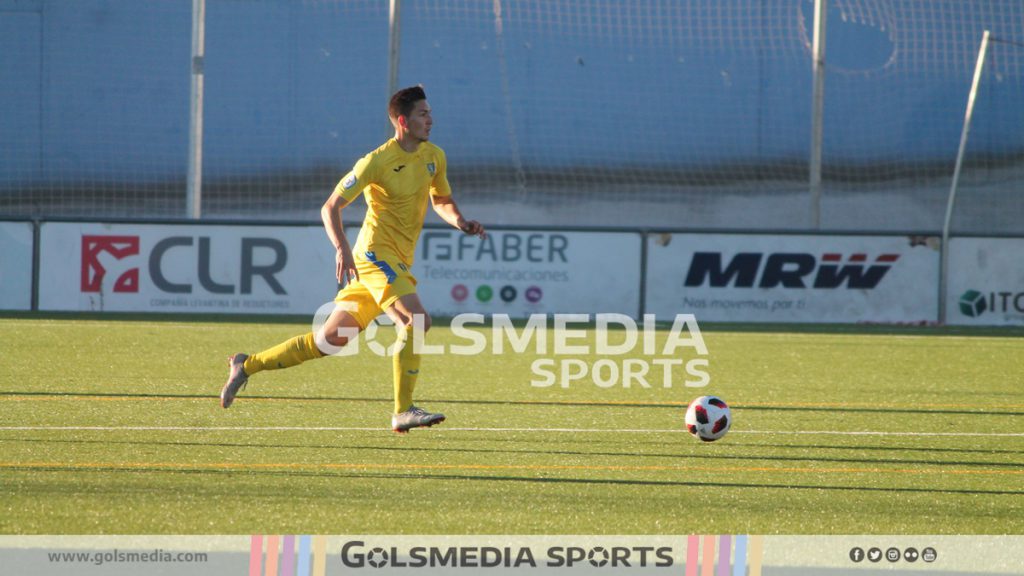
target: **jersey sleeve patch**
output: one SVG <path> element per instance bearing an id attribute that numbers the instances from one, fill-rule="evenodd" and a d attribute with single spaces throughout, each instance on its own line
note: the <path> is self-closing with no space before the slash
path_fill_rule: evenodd
<path id="1" fill-rule="evenodd" d="M 346 191 L 349 190 L 355 186 L 358 180 L 358 179 L 355 173 L 350 173 L 342 182 L 342 189 Z"/>

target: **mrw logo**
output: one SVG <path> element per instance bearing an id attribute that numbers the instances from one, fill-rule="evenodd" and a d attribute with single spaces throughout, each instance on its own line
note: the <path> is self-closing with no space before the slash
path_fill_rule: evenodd
<path id="1" fill-rule="evenodd" d="M 872 289 L 877 286 L 899 258 L 899 254 L 880 254 L 871 263 L 865 253 L 854 253 L 847 257 L 837 253 L 828 253 L 818 256 L 806 253 L 768 253 L 745 252 L 734 254 L 727 264 L 723 265 L 723 254 L 719 252 L 695 252 L 693 256 L 684 283 L 685 287 L 698 287 L 706 284 L 711 287 L 760 288 L 771 288 L 775 287 L 829 289 L 843 288 L 852 289 Z"/>

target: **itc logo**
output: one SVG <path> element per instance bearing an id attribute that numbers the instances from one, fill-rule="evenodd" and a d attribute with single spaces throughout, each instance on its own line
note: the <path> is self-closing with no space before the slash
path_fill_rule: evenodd
<path id="1" fill-rule="evenodd" d="M 121 260 L 127 257 L 139 255 L 139 236 L 103 236 L 83 235 L 81 245 L 82 252 L 81 267 L 81 289 L 82 293 L 100 292 L 107 272 L 100 259 L 101 254 L 108 254 L 116 260 Z M 139 289 L 139 268 L 133 267 L 122 273 L 115 281 L 113 285 L 113 293 L 137 293 Z"/>

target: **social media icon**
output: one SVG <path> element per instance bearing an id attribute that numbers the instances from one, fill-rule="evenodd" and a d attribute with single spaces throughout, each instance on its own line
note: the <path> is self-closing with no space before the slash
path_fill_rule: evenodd
<path id="1" fill-rule="evenodd" d="M 526 289 L 525 296 L 526 300 L 531 303 L 536 303 L 540 301 L 543 294 L 541 288 L 536 286 L 532 286 Z"/>
<path id="2" fill-rule="evenodd" d="M 518 293 L 515 287 L 509 285 L 505 285 L 500 291 L 500 297 L 503 302 L 509 303 L 515 300 Z"/>
<path id="3" fill-rule="evenodd" d="M 919 557 L 919 553 L 917 549 L 911 547 L 904 550 L 904 559 L 908 562 L 916 562 Z"/>
<path id="4" fill-rule="evenodd" d="M 893 547 L 886 550 L 886 559 L 890 562 L 896 562 L 900 560 L 901 554 L 900 549 Z"/>
<path id="5" fill-rule="evenodd" d="M 933 548 L 927 547 L 922 550 L 921 554 L 922 560 L 929 563 L 934 562 L 937 558 L 937 551 Z"/>
<path id="6" fill-rule="evenodd" d="M 864 549 L 857 547 L 855 547 L 850 550 L 849 557 L 854 563 L 858 563 L 864 560 Z"/>
<path id="7" fill-rule="evenodd" d="M 476 295 L 477 299 L 481 302 L 488 302 L 492 299 L 493 295 L 493 288 L 488 285 L 482 285 L 476 289 Z"/>
<path id="8" fill-rule="evenodd" d="M 454 300 L 458 302 L 462 302 L 468 297 L 469 291 L 468 287 L 462 284 L 457 284 L 451 288 L 451 295 Z"/>
<path id="9" fill-rule="evenodd" d="M 875 563 L 879 562 L 882 558 L 882 550 L 878 548 L 874 547 L 869 549 L 867 554 L 868 558 L 871 562 Z"/>

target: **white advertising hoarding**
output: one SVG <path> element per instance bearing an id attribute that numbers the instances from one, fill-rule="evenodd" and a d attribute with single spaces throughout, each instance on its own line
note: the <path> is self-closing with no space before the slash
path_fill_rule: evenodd
<path id="1" fill-rule="evenodd" d="M 646 309 L 660 318 L 682 313 L 694 313 L 699 320 L 729 322 L 808 322 L 925 324 L 937 322 L 938 309 L 937 282 L 940 256 L 936 239 L 923 237 L 702 234 L 665 234 L 649 234 L 646 291 Z"/>
<path id="2" fill-rule="evenodd" d="M 948 324 L 975 325 L 1024 325 L 1024 239 L 1010 238 L 953 238 L 950 243 L 949 267 L 946 308 L 946 319 Z"/>
<path id="3" fill-rule="evenodd" d="M 461 313 L 506 314 L 514 318 L 525 318 L 532 314 L 577 313 L 581 314 L 620 313 L 636 318 L 639 313 L 639 300 L 641 235 L 636 233 L 563 232 L 524 230 L 490 230 L 485 239 L 469 236 L 453 229 L 425 229 L 420 238 L 412 271 L 418 282 L 418 291 L 427 310 L 435 316 L 453 316 Z M 349 237 L 354 243 L 355 235 L 349 232 Z"/>
<path id="4" fill-rule="evenodd" d="M 419 292 L 428 311 L 437 316 L 453 316 L 464 313 L 507 314 L 513 318 L 526 318 L 533 314 L 587 314 L 618 313 L 636 318 L 640 311 L 640 235 L 627 233 L 555 232 L 529 231 L 493 231 L 483 240 L 452 230 L 424 230 L 417 247 L 413 273 L 419 282 Z"/>
<path id="5" fill-rule="evenodd" d="M 0 310 L 27 310 L 31 309 L 32 283 L 32 258 L 33 224 L 28 222 L 0 222 Z"/>
<path id="6" fill-rule="evenodd" d="M 166 312 L 265 314 L 311 314 L 336 294 L 334 251 L 320 226 L 301 227 L 205 225 L 68 223 L 44 223 L 41 228 L 39 306 L 41 310 Z"/>

